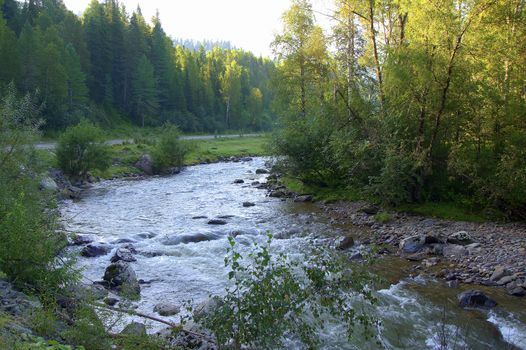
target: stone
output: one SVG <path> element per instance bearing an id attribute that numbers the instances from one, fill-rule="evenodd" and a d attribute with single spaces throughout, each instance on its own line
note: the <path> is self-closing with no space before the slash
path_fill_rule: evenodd
<path id="1" fill-rule="evenodd" d="M 436 257 L 432 257 L 434 258 L 429 258 L 424 260 L 423 263 L 423 265 L 427 267 L 431 267 L 437 265 L 440 261 L 440 259 Z"/>
<path id="2" fill-rule="evenodd" d="M 81 254 L 84 257 L 92 258 L 95 257 L 103 256 L 109 253 L 111 249 L 110 247 L 102 245 L 97 245 L 89 244 L 82 249 Z"/>
<path id="3" fill-rule="evenodd" d="M 118 298 L 112 297 L 108 297 L 104 299 L 104 303 L 107 305 L 111 306 L 115 306 L 120 300 Z"/>
<path id="4" fill-rule="evenodd" d="M 513 282 L 514 278 L 515 277 L 510 276 L 506 276 L 497 281 L 497 285 L 501 286 L 506 285 L 509 283 Z"/>
<path id="5" fill-rule="evenodd" d="M 418 236 L 413 236 L 402 239 L 399 244 L 399 247 L 402 252 L 410 254 L 415 253 L 419 251 L 424 247 L 425 243 L 425 238 L 424 236 L 416 235 Z"/>
<path id="6" fill-rule="evenodd" d="M 140 170 L 147 175 L 152 175 L 154 174 L 153 167 L 153 161 L 152 157 L 148 154 L 145 154 L 141 156 L 141 157 L 135 164 L 134 166 L 138 169 Z"/>
<path id="7" fill-rule="evenodd" d="M 245 181 L 241 179 L 237 179 L 232 183 L 237 184 L 243 184 L 244 182 Z"/>
<path id="8" fill-rule="evenodd" d="M 450 243 L 458 245 L 468 245 L 475 242 L 471 236 L 468 232 L 464 231 L 458 231 L 448 236 L 447 241 L 449 243 Z"/>
<path id="9" fill-rule="evenodd" d="M 138 260 L 133 256 L 133 255 L 132 251 L 130 249 L 126 248 L 118 248 L 114 254 L 110 261 L 114 263 L 118 261 L 130 262 L 134 262 Z"/>
<path id="10" fill-rule="evenodd" d="M 209 218 L 206 216 L 195 216 L 191 218 L 194 220 L 205 219 Z"/>
<path id="11" fill-rule="evenodd" d="M 488 297 L 480 291 L 476 290 L 468 290 L 458 295 L 458 300 L 461 307 L 471 307 L 492 308 L 497 305 L 497 302 Z"/>
<path id="12" fill-rule="evenodd" d="M 255 206 L 255 204 L 251 202 L 243 202 L 243 207 L 251 207 Z"/>
<path id="13" fill-rule="evenodd" d="M 499 267 L 496 267 L 492 274 L 490 278 L 490 281 L 494 281 L 495 282 L 501 280 L 503 277 L 508 276 L 511 274 L 506 268 L 502 266 L 497 266 Z"/>
<path id="14" fill-rule="evenodd" d="M 121 332 L 122 335 L 129 335 L 139 337 L 143 337 L 147 335 L 147 330 L 145 325 L 141 323 L 136 322 L 132 322 L 126 326 Z"/>
<path id="15" fill-rule="evenodd" d="M 346 236 L 338 242 L 337 247 L 338 250 L 345 250 L 350 248 L 354 246 L 354 238 L 351 236 Z"/>
<path id="16" fill-rule="evenodd" d="M 456 258 L 464 256 L 468 254 L 467 250 L 464 246 L 460 245 L 452 244 L 445 244 L 443 248 L 443 255 L 446 257 L 452 257 Z"/>
<path id="17" fill-rule="evenodd" d="M 274 190 L 269 193 L 269 197 L 278 198 L 288 197 L 286 196 L 288 195 L 286 191 L 282 189 L 277 189 L 275 190 Z"/>
<path id="18" fill-rule="evenodd" d="M 81 195 L 82 189 L 78 188 L 80 187 L 73 186 L 69 185 L 71 186 L 68 186 L 62 190 L 62 196 L 67 199 L 79 199 Z"/>
<path id="19" fill-rule="evenodd" d="M 208 225 L 226 225 L 227 223 L 228 222 L 222 219 L 213 219 L 208 221 Z"/>
<path id="20" fill-rule="evenodd" d="M 140 296 L 140 286 L 135 272 L 131 266 L 127 262 L 120 261 L 111 264 L 106 268 L 103 280 L 108 283 L 108 286 L 126 294 L 133 298 Z"/>
<path id="21" fill-rule="evenodd" d="M 159 315 L 167 317 L 168 316 L 172 316 L 177 314 L 182 310 L 179 306 L 165 302 L 162 302 L 154 306 L 154 312 L 157 312 Z"/>
<path id="22" fill-rule="evenodd" d="M 84 235 L 74 235 L 71 237 L 72 245 L 84 245 L 89 244 L 93 242 L 93 240 L 91 237 Z"/>
<path id="23" fill-rule="evenodd" d="M 59 188 L 56 182 L 50 177 L 46 177 L 42 179 L 39 184 L 39 189 L 43 191 L 56 192 L 60 189 Z"/>
<path id="24" fill-rule="evenodd" d="M 294 202 L 301 203 L 305 203 L 312 202 L 313 200 L 313 196 L 311 195 L 301 195 L 294 198 Z"/>
<path id="25" fill-rule="evenodd" d="M 425 252 L 422 251 L 414 253 L 410 254 L 404 256 L 407 260 L 416 262 L 421 261 L 425 259 L 427 255 Z"/>
<path id="26" fill-rule="evenodd" d="M 363 258 L 363 257 L 362 253 L 358 252 L 351 255 L 352 256 L 348 259 L 351 261 L 355 261 L 364 259 Z"/>
<path id="27" fill-rule="evenodd" d="M 266 169 L 259 168 L 261 169 L 256 169 L 256 172 L 254 173 L 259 174 L 267 174 L 270 172 Z"/>
<path id="28" fill-rule="evenodd" d="M 368 215 L 375 215 L 379 212 L 379 208 L 375 206 L 369 205 L 367 205 L 359 209 L 359 211 L 364 213 Z"/>
<path id="29" fill-rule="evenodd" d="M 447 286 L 450 288 L 456 289 L 459 288 L 459 282 L 456 278 L 455 280 L 453 280 L 446 282 Z"/>
<path id="30" fill-rule="evenodd" d="M 223 302 L 220 297 L 215 296 L 208 299 L 204 301 L 197 306 L 195 307 L 193 315 L 195 320 L 196 319 L 203 318 L 211 313 L 215 310 L 223 305 Z"/>

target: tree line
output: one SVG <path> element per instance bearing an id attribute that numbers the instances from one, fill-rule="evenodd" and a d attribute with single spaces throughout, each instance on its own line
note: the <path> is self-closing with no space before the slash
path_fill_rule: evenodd
<path id="1" fill-rule="evenodd" d="M 276 94 L 283 126 L 275 143 L 279 153 L 288 155 L 291 171 L 307 182 L 323 185 L 351 186 L 385 203 L 396 204 L 429 201 L 453 201 L 494 214 L 526 218 L 526 12 L 523 0 L 383 1 L 334 0 L 334 11 L 321 14 L 330 18 L 333 27 L 326 34 L 316 23 L 314 10 L 308 0 L 295 0 L 283 17 L 283 32 L 275 37 L 274 50 L 278 57 Z"/>
<path id="2" fill-rule="evenodd" d="M 168 122 L 176 124 L 184 131 L 214 131 L 247 129 L 260 130 L 269 128 L 273 118 L 270 108 L 272 93 L 269 86 L 269 78 L 275 68 L 272 61 L 241 50 L 214 48 L 207 50 L 203 47 L 198 50 L 177 45 L 164 31 L 158 15 L 149 23 L 144 18 L 139 7 L 129 15 L 119 0 L 92 1 L 80 19 L 67 9 L 61 0 L 27 0 L 23 3 L 15 0 L 0 0 L 0 88 L 5 89 L 13 80 L 20 94 L 33 93 L 42 105 L 42 112 L 48 129 L 59 129 L 85 118 L 110 126 L 128 123 L 156 126 Z"/>

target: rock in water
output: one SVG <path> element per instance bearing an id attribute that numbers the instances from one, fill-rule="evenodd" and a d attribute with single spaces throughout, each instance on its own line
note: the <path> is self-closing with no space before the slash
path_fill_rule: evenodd
<path id="1" fill-rule="evenodd" d="M 244 180 L 240 179 L 236 179 L 235 181 L 234 179 L 234 184 L 243 184 L 244 182 Z"/>
<path id="2" fill-rule="evenodd" d="M 153 175 L 153 160 L 152 158 L 149 154 L 145 154 L 135 163 L 135 167 L 143 172 L 148 175 Z"/>
<path id="3" fill-rule="evenodd" d="M 256 172 L 256 174 L 268 174 L 269 172 L 268 170 L 264 169 L 257 169 Z"/>
<path id="4" fill-rule="evenodd" d="M 138 260 L 133 256 L 132 250 L 125 248 L 118 248 L 117 250 L 111 259 L 111 262 L 114 263 L 118 261 L 130 262 L 134 262 Z"/>
<path id="5" fill-rule="evenodd" d="M 338 242 L 337 249 L 341 250 L 345 250 L 350 248 L 354 246 L 354 240 L 352 236 L 345 236 L 339 243 Z"/>
<path id="6" fill-rule="evenodd" d="M 181 310 L 179 306 L 175 305 L 166 302 L 162 302 L 154 306 L 154 312 L 157 312 L 159 315 L 164 316 L 172 316 L 178 314 Z"/>
<path id="7" fill-rule="evenodd" d="M 243 207 L 251 207 L 255 206 L 255 204 L 251 202 L 244 202 L 243 205 Z"/>
<path id="8" fill-rule="evenodd" d="M 101 245 L 94 245 L 90 244 L 88 245 L 82 249 L 81 254 L 82 256 L 87 257 L 97 257 L 105 255 L 109 253 L 110 249 L 111 248 Z"/>
<path id="9" fill-rule="evenodd" d="M 298 197 L 294 198 L 294 202 L 301 203 L 305 203 L 314 201 L 313 200 L 313 196 L 311 195 L 302 195 L 300 196 L 296 196 Z"/>
<path id="10" fill-rule="evenodd" d="M 488 297 L 480 291 L 476 290 L 468 290 L 458 295 L 459 303 L 461 307 L 474 307 L 491 308 L 496 306 L 497 302 Z"/>
<path id="11" fill-rule="evenodd" d="M 221 219 L 211 219 L 213 220 L 209 220 L 208 223 L 210 225 L 225 225 L 228 223 L 225 220 Z"/>
<path id="12" fill-rule="evenodd" d="M 129 335 L 137 337 L 143 337 L 147 335 L 147 330 L 145 325 L 141 323 L 135 322 L 133 322 L 129 324 L 122 330 L 121 334 L 124 335 Z"/>
<path id="13" fill-rule="evenodd" d="M 129 264 L 129 263 L 122 261 L 118 261 L 118 262 L 110 264 L 106 269 L 103 279 L 107 282 L 110 287 L 115 289 L 120 292 L 132 298 L 136 298 L 140 296 L 140 286 L 135 272 Z"/>
<path id="14" fill-rule="evenodd" d="M 416 235 L 418 236 L 413 236 L 405 238 L 401 240 L 399 246 L 403 253 L 407 253 L 410 254 L 415 253 L 422 249 L 424 246 L 426 242 L 426 237 L 424 236 Z"/>

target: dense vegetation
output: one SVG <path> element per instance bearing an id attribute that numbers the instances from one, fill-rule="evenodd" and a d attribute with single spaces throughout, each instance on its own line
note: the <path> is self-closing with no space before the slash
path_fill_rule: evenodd
<path id="1" fill-rule="evenodd" d="M 278 132 L 275 143 L 278 153 L 288 155 L 288 170 L 306 183 L 359 189 L 364 195 L 389 204 L 415 203 L 427 201 L 452 201 L 493 213 L 503 213 L 509 217 L 526 218 L 525 120 L 526 116 L 526 10 L 522 1 L 382 1 L 336 0 L 334 13 L 326 14 L 334 21 L 331 33 L 325 34 L 316 22 L 309 0 L 296 0 L 283 18 L 284 30 L 275 40 L 274 49 L 279 59 L 276 81 L 276 102 L 283 128 Z"/>
<path id="2" fill-rule="evenodd" d="M 176 124 L 184 131 L 213 131 L 250 129 L 257 130 L 269 128 L 273 119 L 270 110 L 271 93 L 267 82 L 274 67 L 272 62 L 240 50 L 214 48 L 208 51 L 202 47 L 196 51 L 175 44 L 164 31 L 158 17 L 153 18 L 149 25 L 138 8 L 130 16 L 118 0 L 92 1 L 81 19 L 67 10 L 61 0 L 32 0 L 21 2 L 14 0 L 0 0 L 0 87 L 14 81 L 20 93 L 39 91 L 39 102 L 43 104 L 43 114 L 46 129 L 60 129 L 84 118 L 109 126 L 131 122 L 138 125 L 159 125 L 169 122 Z"/>

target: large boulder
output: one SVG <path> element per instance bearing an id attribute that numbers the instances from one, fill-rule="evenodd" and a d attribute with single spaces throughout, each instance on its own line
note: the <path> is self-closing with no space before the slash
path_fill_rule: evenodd
<path id="1" fill-rule="evenodd" d="M 45 177 L 40 181 L 39 188 L 40 190 L 54 192 L 58 191 L 59 188 L 56 182 L 50 177 Z"/>
<path id="2" fill-rule="evenodd" d="M 91 258 L 96 257 L 103 256 L 109 253 L 111 249 L 110 247 L 102 245 L 97 245 L 89 244 L 82 249 L 81 254 L 82 256 Z"/>
<path id="3" fill-rule="evenodd" d="M 112 288 L 118 291 L 133 299 L 140 296 L 140 286 L 135 272 L 131 266 L 126 262 L 122 261 L 118 261 L 111 264 L 107 267 L 103 278 L 110 288 Z"/>
<path id="4" fill-rule="evenodd" d="M 426 237 L 421 235 L 415 235 L 417 236 L 413 236 L 402 239 L 399 244 L 399 247 L 402 252 L 407 254 L 411 254 L 415 253 L 419 251 L 425 246 L 426 242 Z"/>
<path id="5" fill-rule="evenodd" d="M 152 157 L 148 154 L 144 154 L 135 164 L 135 167 L 143 172 L 148 175 L 152 175 L 154 174 L 153 167 L 153 161 Z"/>
<path id="6" fill-rule="evenodd" d="M 256 172 L 254 173 L 259 174 L 267 174 L 270 172 L 266 169 L 259 168 L 261 169 L 256 169 Z"/>
<path id="7" fill-rule="evenodd" d="M 468 245 L 474 243 L 474 240 L 468 232 L 464 231 L 458 231 L 448 236 L 447 241 L 449 243 L 455 244 L 458 245 Z"/>
<path id="8" fill-rule="evenodd" d="M 211 314 L 223 305 L 223 301 L 220 297 L 214 296 L 202 302 L 197 306 L 195 308 L 193 313 L 194 319 L 199 319 Z"/>
<path id="9" fill-rule="evenodd" d="M 118 248 L 111 259 L 111 263 L 115 263 L 119 261 L 130 262 L 134 262 L 138 260 L 133 256 L 133 253 L 131 249 L 127 248 Z"/>
<path id="10" fill-rule="evenodd" d="M 468 290 L 458 295 L 459 304 L 463 307 L 472 307 L 491 308 L 496 306 L 497 302 L 490 298 L 480 291 L 476 290 Z"/>
<path id="11" fill-rule="evenodd" d="M 135 322 L 128 324 L 121 332 L 122 335 L 125 335 L 137 337 L 145 337 L 147 334 L 147 330 L 145 325 L 141 323 Z"/>
<path id="12" fill-rule="evenodd" d="M 62 196 L 67 199 L 79 199 L 81 196 L 82 189 L 78 187 L 70 185 L 69 185 L 62 190 Z"/>
<path id="13" fill-rule="evenodd" d="M 354 246 L 355 242 L 354 243 L 354 238 L 351 236 L 346 236 L 338 242 L 337 247 L 338 250 L 345 250 L 350 248 Z"/>

